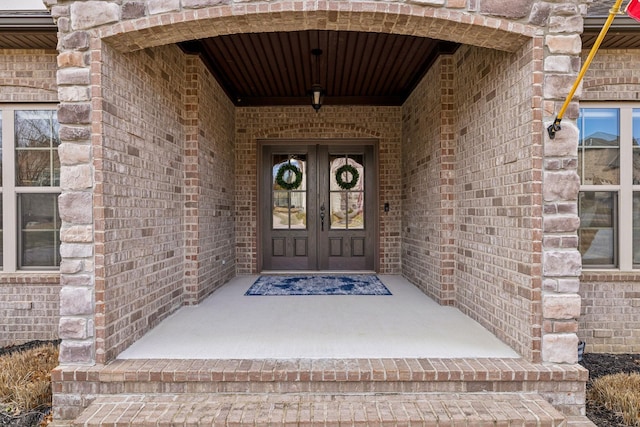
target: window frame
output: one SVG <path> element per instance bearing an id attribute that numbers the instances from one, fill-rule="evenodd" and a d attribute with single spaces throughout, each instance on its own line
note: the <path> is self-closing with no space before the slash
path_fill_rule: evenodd
<path id="1" fill-rule="evenodd" d="M 610 108 L 619 110 L 619 126 L 620 138 L 619 147 L 620 169 L 619 184 L 615 185 L 611 184 L 601 185 L 581 183 L 579 192 L 614 192 L 617 196 L 617 206 L 614 206 L 616 217 L 613 222 L 618 226 L 614 231 L 614 258 L 618 262 L 612 266 L 583 265 L 583 270 L 608 270 L 630 271 L 640 269 L 640 264 L 633 265 L 633 238 L 627 238 L 633 235 L 633 192 L 640 192 L 640 185 L 633 185 L 633 109 L 640 109 L 640 102 L 580 102 L 580 109 L 593 109 Z M 579 144 L 577 150 L 582 150 Z"/>
<path id="2" fill-rule="evenodd" d="M 16 160 L 15 121 L 16 111 L 56 111 L 58 105 L 53 103 L 24 103 L 8 104 L 0 103 L 0 112 L 2 123 L 2 150 L 1 154 L 2 168 L 2 184 L 0 190 L 2 197 L 2 234 L 3 260 L 0 272 L 5 273 L 37 273 L 59 272 L 59 266 L 41 266 L 35 267 L 19 265 L 21 247 L 19 213 L 19 194 L 61 194 L 61 186 L 48 186 L 44 187 L 32 186 L 16 186 Z"/>

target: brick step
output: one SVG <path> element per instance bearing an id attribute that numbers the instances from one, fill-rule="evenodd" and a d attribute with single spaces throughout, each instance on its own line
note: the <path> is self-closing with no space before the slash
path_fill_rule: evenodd
<path id="1" fill-rule="evenodd" d="M 74 427 L 89 426 L 117 427 L 136 426 L 161 426 L 166 427 L 211 425 L 218 426 L 296 425 L 313 426 L 397 426 L 401 425 L 443 427 L 464 426 L 484 427 L 495 426 L 524 426 L 567 427 L 566 418 L 537 393 L 430 393 L 408 394 L 310 394 L 283 393 L 279 394 L 140 394 L 100 396 L 74 421 Z"/>
<path id="2" fill-rule="evenodd" d="M 117 360 L 108 365 L 60 367 L 53 371 L 53 378 L 57 393 L 73 393 L 80 389 L 90 390 L 91 394 L 142 393 L 188 393 L 281 392 L 353 393 L 366 392 L 517 392 L 540 391 L 532 386 L 540 386 L 547 391 L 556 391 L 559 384 L 585 385 L 589 373 L 579 365 L 533 364 L 520 359 L 291 359 L 287 360 Z"/>
<path id="3" fill-rule="evenodd" d="M 54 418 L 58 420 L 74 420 L 91 403 L 93 396 L 151 394 L 221 394 L 248 393 L 258 395 L 268 393 L 307 393 L 323 395 L 426 393 L 537 393 L 566 415 L 580 415 L 584 408 L 585 388 L 588 372 L 579 365 L 534 364 L 520 359 L 299 359 L 277 360 L 118 360 L 107 365 L 85 366 L 60 366 L 52 372 L 54 395 Z"/>

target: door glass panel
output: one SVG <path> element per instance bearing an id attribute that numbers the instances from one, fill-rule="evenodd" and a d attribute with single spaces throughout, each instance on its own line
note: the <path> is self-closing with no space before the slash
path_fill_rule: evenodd
<path id="1" fill-rule="evenodd" d="M 348 205 L 349 209 L 347 225 L 348 229 L 364 229 L 364 192 L 350 192 L 348 197 L 349 203 Z"/>
<path id="2" fill-rule="evenodd" d="M 329 168 L 330 192 L 330 225 L 331 229 L 363 229 L 365 221 L 364 215 L 364 156 L 360 155 L 342 155 L 334 154 L 330 156 Z"/>
<path id="3" fill-rule="evenodd" d="M 581 109 L 578 122 L 581 138 L 579 142 L 578 159 L 579 166 L 578 171 L 583 185 L 620 185 L 619 168 L 619 144 L 620 140 L 619 109 L 613 108 L 592 108 L 590 109 Z"/>
<path id="4" fill-rule="evenodd" d="M 307 199 L 306 195 L 307 181 L 307 175 L 306 171 L 307 167 L 305 154 L 296 154 L 292 155 L 284 154 L 278 154 L 273 156 L 272 163 L 272 189 L 271 193 L 272 203 L 272 229 L 306 229 L 307 215 Z"/>

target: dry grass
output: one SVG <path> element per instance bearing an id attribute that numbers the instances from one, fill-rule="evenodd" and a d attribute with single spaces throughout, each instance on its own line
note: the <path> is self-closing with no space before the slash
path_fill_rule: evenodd
<path id="1" fill-rule="evenodd" d="M 609 410 L 621 415 L 625 424 L 629 426 L 640 426 L 640 374 L 636 373 L 620 373 L 601 377 L 593 381 L 588 398 L 598 405 L 602 405 Z"/>
<path id="2" fill-rule="evenodd" d="M 58 347 L 52 344 L 47 344 L 34 348 L 0 356 L 0 403 L 16 414 L 28 412 L 42 406 L 51 406 L 51 370 L 58 365 Z"/>

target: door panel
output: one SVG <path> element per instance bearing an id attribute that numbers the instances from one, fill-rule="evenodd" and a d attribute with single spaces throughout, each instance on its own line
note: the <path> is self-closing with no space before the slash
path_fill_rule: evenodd
<path id="1" fill-rule="evenodd" d="M 309 237 L 316 234 L 315 216 L 317 203 L 317 198 L 308 196 L 316 193 L 308 191 L 317 187 L 316 154 L 316 146 L 305 146 L 292 145 L 288 146 L 264 146 L 262 159 L 261 214 L 263 269 L 270 270 L 313 270 L 317 268 L 317 255 L 315 245 L 309 244 Z"/>
<path id="2" fill-rule="evenodd" d="M 375 266 L 375 233 L 377 229 L 374 149 L 373 145 L 264 145 L 262 149 L 262 174 L 260 215 L 262 270 L 373 270 Z"/>
<path id="3" fill-rule="evenodd" d="M 353 146 L 327 145 L 318 147 L 318 167 L 321 173 L 319 197 L 320 209 L 326 205 L 328 220 L 324 228 L 320 227 L 318 238 L 318 254 L 319 270 L 374 270 L 374 264 L 376 223 L 369 218 L 375 211 L 374 193 L 375 183 L 375 168 L 372 145 Z"/>

